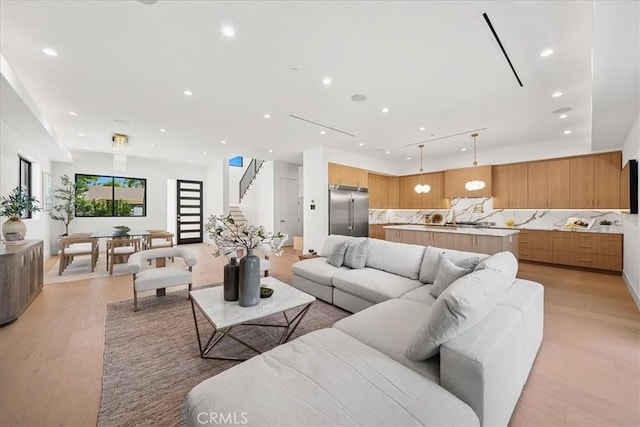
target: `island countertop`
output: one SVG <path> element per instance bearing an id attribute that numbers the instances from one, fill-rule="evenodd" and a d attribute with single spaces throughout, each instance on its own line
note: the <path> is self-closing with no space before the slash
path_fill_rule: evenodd
<path id="1" fill-rule="evenodd" d="M 474 235 L 491 236 L 502 237 L 514 235 L 520 232 L 516 229 L 500 229 L 488 228 L 458 227 L 431 226 L 416 224 L 408 224 L 406 225 L 396 225 L 384 226 L 383 229 L 398 230 L 421 231 L 427 232 L 448 233 Z"/>

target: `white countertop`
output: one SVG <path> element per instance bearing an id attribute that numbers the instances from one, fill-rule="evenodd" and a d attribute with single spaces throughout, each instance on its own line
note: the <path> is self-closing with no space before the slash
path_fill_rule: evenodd
<path id="1" fill-rule="evenodd" d="M 426 231 L 444 233 L 451 233 L 462 234 L 477 235 L 494 236 L 501 237 L 513 235 L 519 233 L 519 230 L 515 229 L 503 229 L 483 228 L 457 227 L 429 226 L 418 224 L 410 224 L 406 225 L 399 225 L 383 226 L 384 229 L 406 230 L 417 231 Z"/>

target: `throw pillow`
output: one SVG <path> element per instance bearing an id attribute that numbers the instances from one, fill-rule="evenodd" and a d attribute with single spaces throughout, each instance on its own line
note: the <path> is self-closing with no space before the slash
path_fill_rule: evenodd
<path id="1" fill-rule="evenodd" d="M 361 239 L 353 239 L 349 242 L 344 258 L 343 265 L 356 269 L 361 269 L 365 268 L 367 257 L 368 250 L 368 246 L 369 242 L 367 238 Z"/>
<path id="2" fill-rule="evenodd" d="M 479 257 L 473 257 L 454 262 L 447 258 L 442 254 L 438 254 L 438 268 L 436 276 L 431 289 L 429 293 L 437 299 L 447 287 L 461 277 L 471 273 L 479 262 Z"/>
<path id="3" fill-rule="evenodd" d="M 331 253 L 327 259 L 328 263 L 336 267 L 342 266 L 345 256 L 346 251 L 349 244 L 348 239 L 336 245 Z"/>
<path id="4" fill-rule="evenodd" d="M 351 239 L 351 236 L 335 235 L 328 235 L 319 254 L 322 257 L 329 257 L 336 245 L 343 242 Z"/>
<path id="5" fill-rule="evenodd" d="M 481 321 L 494 308 L 505 289 L 504 284 L 505 280 L 501 273 L 492 269 L 481 269 L 473 272 L 457 280 L 446 289 L 433 305 L 430 314 L 421 327 L 416 330 L 407 350 L 407 357 L 412 360 L 417 361 L 425 360 L 439 353 L 440 346 L 471 328 Z"/>

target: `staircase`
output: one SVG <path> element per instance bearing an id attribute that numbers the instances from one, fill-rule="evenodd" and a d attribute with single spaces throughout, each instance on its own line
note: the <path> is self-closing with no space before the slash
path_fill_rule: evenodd
<path id="1" fill-rule="evenodd" d="M 229 207 L 229 215 L 233 218 L 236 225 L 239 226 L 246 224 L 248 222 L 245 216 L 241 210 L 238 204 L 230 204 Z"/>
<path id="2" fill-rule="evenodd" d="M 252 160 L 246 170 L 239 183 L 239 200 L 241 201 L 248 189 L 255 179 L 263 164 L 265 160 L 252 159 Z"/>

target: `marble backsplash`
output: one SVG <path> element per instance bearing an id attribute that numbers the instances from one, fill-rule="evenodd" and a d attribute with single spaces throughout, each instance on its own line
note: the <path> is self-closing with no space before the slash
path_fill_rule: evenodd
<path id="1" fill-rule="evenodd" d="M 507 209 L 493 209 L 492 199 L 488 197 L 482 198 L 461 198 L 451 199 L 451 205 L 450 209 L 428 210 L 394 209 L 369 209 L 369 224 L 378 224 L 396 223 L 405 224 L 425 224 L 425 217 L 439 212 L 446 222 L 452 222 L 454 215 L 457 222 L 490 222 L 495 223 L 495 227 L 505 228 L 513 222 L 512 228 L 547 230 L 561 230 L 569 218 L 574 217 L 589 219 L 594 224 L 589 228 L 580 231 L 622 233 L 621 222 L 621 212 L 614 210 L 603 211 L 597 210 L 559 210 Z M 611 221 L 611 225 L 599 225 L 602 220 Z"/>

